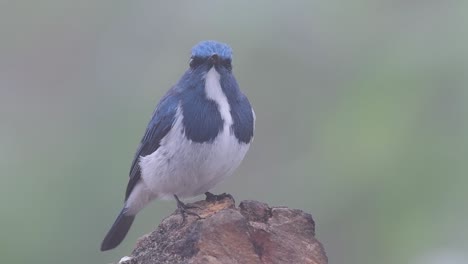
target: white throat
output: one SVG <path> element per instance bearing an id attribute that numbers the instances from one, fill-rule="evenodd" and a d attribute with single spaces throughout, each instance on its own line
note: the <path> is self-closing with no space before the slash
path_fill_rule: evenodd
<path id="1" fill-rule="evenodd" d="M 230 106 L 226 96 L 222 90 L 220 83 L 220 75 L 213 66 L 208 72 L 205 77 L 205 91 L 207 98 L 212 100 L 217 103 L 219 112 L 220 112 L 221 116 L 225 123 L 224 126 L 230 127 L 233 122 L 232 117 L 230 111 Z"/>

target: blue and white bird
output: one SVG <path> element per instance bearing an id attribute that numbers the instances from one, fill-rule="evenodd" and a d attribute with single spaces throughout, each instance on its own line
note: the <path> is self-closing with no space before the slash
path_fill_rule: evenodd
<path id="1" fill-rule="evenodd" d="M 190 67 L 179 80 L 158 103 L 135 155 L 129 174 L 130 179 L 127 186 L 124 206 L 102 243 L 101 251 L 112 249 L 119 245 L 126 235 L 137 213 L 154 199 L 176 199 L 178 207 L 183 210 L 187 208 L 178 198 L 193 197 L 202 194 L 211 195 L 208 191 L 221 181 L 232 174 L 240 164 L 247 152 L 254 135 L 255 115 L 247 97 L 241 92 L 232 71 L 232 49 L 226 44 L 214 41 L 202 41 L 192 48 Z"/>

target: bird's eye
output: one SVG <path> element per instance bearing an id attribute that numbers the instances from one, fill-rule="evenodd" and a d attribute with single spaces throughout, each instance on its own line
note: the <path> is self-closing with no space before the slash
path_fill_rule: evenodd
<path id="1" fill-rule="evenodd" d="M 203 60 L 199 58 L 193 57 L 190 60 L 189 65 L 192 69 L 197 67 L 198 66 L 203 63 Z"/>
<path id="2" fill-rule="evenodd" d="M 221 61 L 220 64 L 226 68 L 226 69 L 230 70 L 232 69 L 231 60 L 227 59 L 225 59 Z"/>

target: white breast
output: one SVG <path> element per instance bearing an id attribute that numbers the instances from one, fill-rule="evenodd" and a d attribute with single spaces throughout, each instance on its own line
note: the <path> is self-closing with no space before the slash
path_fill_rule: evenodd
<path id="1" fill-rule="evenodd" d="M 241 162 L 249 148 L 250 144 L 240 143 L 230 129 L 233 122 L 228 101 L 219 82 L 220 76 L 213 67 L 206 75 L 205 90 L 207 98 L 216 102 L 224 122 L 222 132 L 210 143 L 199 143 L 188 140 L 183 132 L 183 116 L 180 105 L 177 110 L 175 122 L 172 129 L 161 141 L 160 147 L 153 153 L 140 159 L 140 165 L 142 172 L 142 179 L 146 186 L 152 193 L 155 198 L 172 198 L 174 194 L 183 197 L 192 197 L 208 191 L 225 178 L 231 175 Z"/>
<path id="2" fill-rule="evenodd" d="M 216 102 L 222 118 L 225 122 L 224 123 L 224 128 L 229 128 L 233 123 L 232 117 L 230 113 L 230 107 L 226 96 L 222 90 L 220 83 L 220 76 L 213 66 L 206 75 L 205 80 L 205 90 L 207 98 L 208 98 Z"/>

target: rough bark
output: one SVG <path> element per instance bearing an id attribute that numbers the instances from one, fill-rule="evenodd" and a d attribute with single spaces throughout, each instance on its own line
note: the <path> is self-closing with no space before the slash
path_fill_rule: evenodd
<path id="1" fill-rule="evenodd" d="M 191 204 L 198 207 L 190 210 L 200 215 L 201 219 L 189 214 L 184 222 L 181 213 L 177 211 L 162 221 L 156 230 L 141 238 L 130 256 L 122 259 L 119 263 L 126 264 L 181 263 L 197 264 L 202 263 L 296 263 L 327 264 L 327 257 L 322 245 L 315 237 L 315 225 L 311 215 L 300 210 L 283 207 L 269 207 L 267 204 L 255 201 L 243 201 L 236 208 L 234 200 L 230 195 L 222 195 Z"/>

